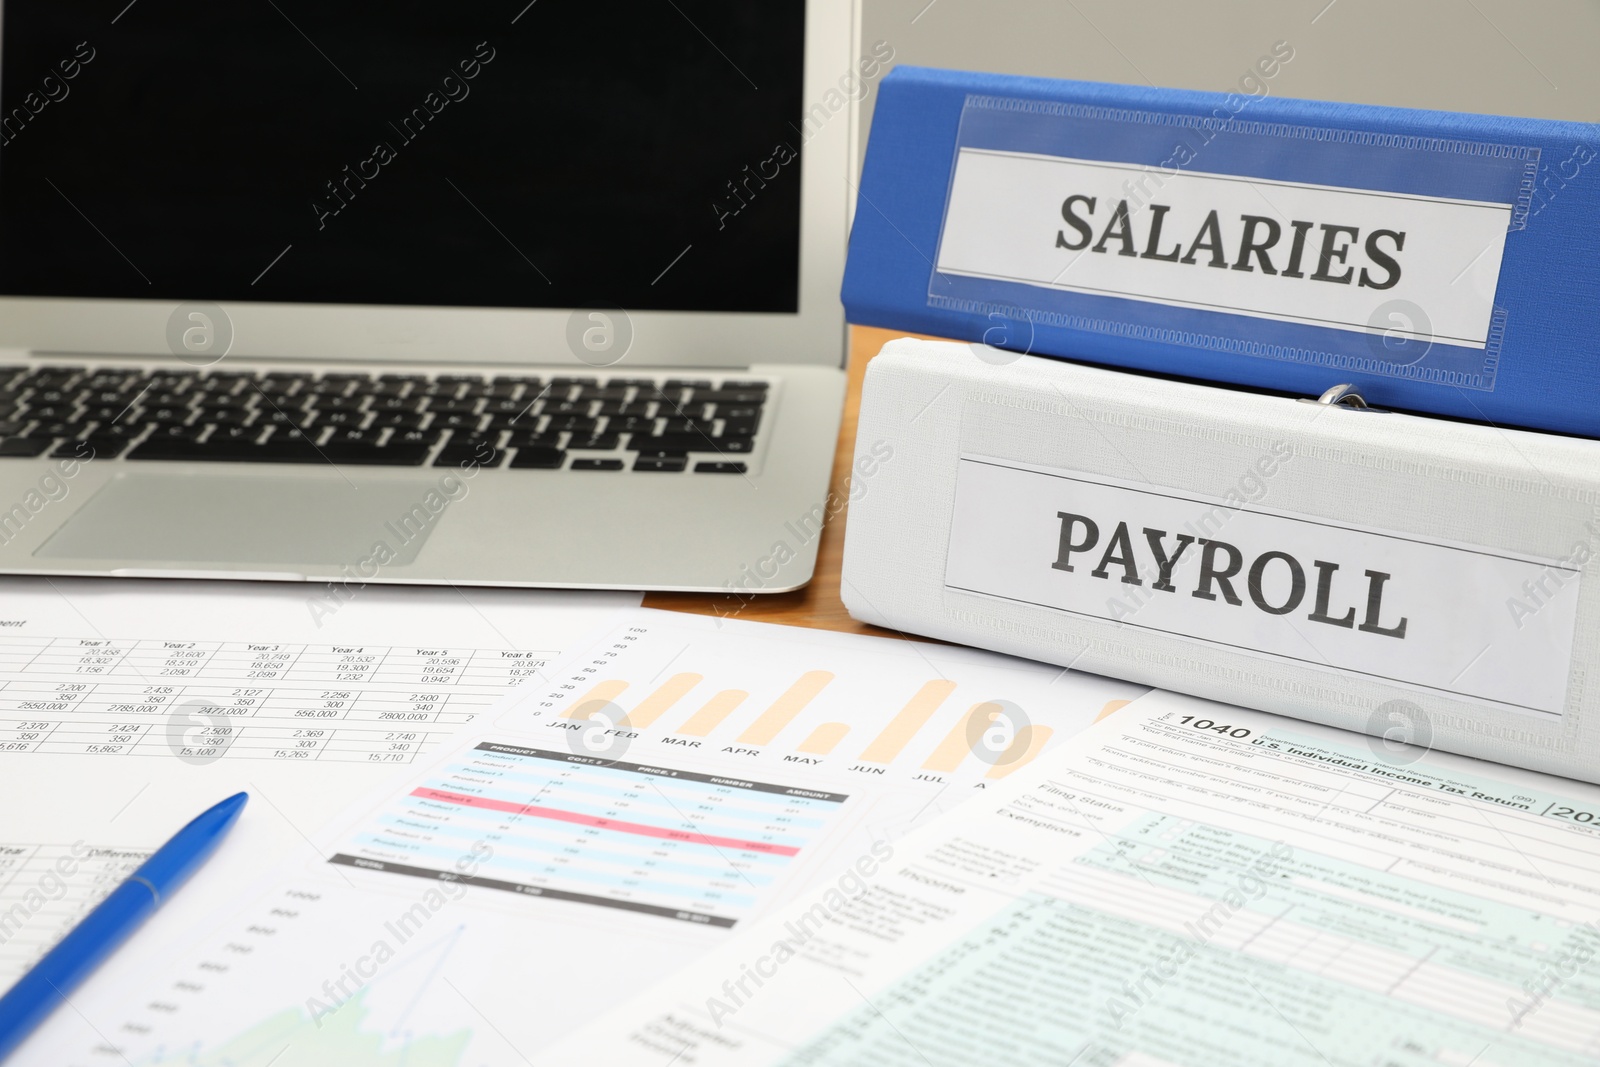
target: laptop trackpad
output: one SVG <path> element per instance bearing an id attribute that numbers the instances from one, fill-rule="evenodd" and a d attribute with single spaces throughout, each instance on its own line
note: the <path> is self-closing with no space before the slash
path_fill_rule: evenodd
<path id="1" fill-rule="evenodd" d="M 359 489 L 341 479 L 203 473 L 189 474 L 131 471 L 121 473 L 102 488 L 33 554 L 45 558 L 190 564 L 196 563 L 356 565 L 373 556 L 379 542 L 387 547 L 387 566 L 411 563 L 443 509 L 444 501 L 434 481 L 363 483 Z"/>

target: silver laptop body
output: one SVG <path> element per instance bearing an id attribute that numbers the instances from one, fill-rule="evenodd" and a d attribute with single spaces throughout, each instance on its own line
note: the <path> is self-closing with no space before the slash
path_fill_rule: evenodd
<path id="1" fill-rule="evenodd" d="M 483 5 L 483 11 L 371 16 L 336 5 L 126 9 L 113 20 L 9 0 L 0 33 L 0 573 L 315 580 L 348 591 L 370 582 L 775 592 L 803 585 L 813 568 L 843 396 L 844 325 L 838 295 L 853 182 L 853 105 L 880 70 L 862 63 L 852 0 L 663 5 L 608 26 L 598 5 Z"/>

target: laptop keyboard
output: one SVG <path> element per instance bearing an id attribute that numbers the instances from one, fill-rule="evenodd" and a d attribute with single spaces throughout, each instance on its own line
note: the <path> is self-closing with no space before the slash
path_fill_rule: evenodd
<path id="1" fill-rule="evenodd" d="M 469 462 L 511 469 L 745 474 L 769 390 L 769 382 L 745 379 L 629 378 L 332 373 L 181 371 L 151 372 L 104 367 L 0 367 L 0 458 L 11 457 L 121 457 L 129 461 L 320 463 L 396 466 L 451 466 Z"/>

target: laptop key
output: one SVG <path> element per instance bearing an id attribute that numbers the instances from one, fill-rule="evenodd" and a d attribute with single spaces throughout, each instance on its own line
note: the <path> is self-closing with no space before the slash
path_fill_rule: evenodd
<path id="1" fill-rule="evenodd" d="M 422 398 L 381 395 L 373 398 L 370 406 L 372 410 L 382 413 L 396 412 L 409 413 L 418 412 L 423 402 Z"/>
<path id="2" fill-rule="evenodd" d="M 154 436 L 133 447 L 124 458 L 131 460 L 194 461 L 212 460 L 229 461 L 237 458 L 234 454 L 236 445 L 224 450 L 215 445 L 202 446 L 196 441 L 189 439 L 158 437 Z"/>
<path id="3" fill-rule="evenodd" d="M 483 416 L 470 414 L 435 414 L 429 426 L 433 428 L 455 429 L 473 431 L 479 430 L 483 421 Z"/>
<path id="4" fill-rule="evenodd" d="M 195 403 L 205 406 L 242 408 L 248 406 L 252 399 L 251 395 L 238 396 L 222 392 L 207 392 L 196 395 Z"/>
<path id="5" fill-rule="evenodd" d="M 598 433 L 594 434 L 574 434 L 567 445 L 567 449 L 594 451 L 611 451 L 617 448 L 620 440 L 619 435 L 608 433 Z"/>
<path id="6" fill-rule="evenodd" d="M 655 418 L 629 415 L 613 415 L 608 418 L 606 433 L 624 433 L 647 432 L 653 429 L 655 424 Z"/>
<path id="7" fill-rule="evenodd" d="M 319 408 L 316 422 L 317 426 L 359 427 L 367 417 L 367 412 L 348 410 L 325 411 Z"/>
<path id="8" fill-rule="evenodd" d="M 598 419 L 577 415 L 558 415 L 551 417 L 546 427 L 547 430 L 559 430 L 564 429 L 580 434 L 594 433 L 598 426 Z"/>
<path id="9" fill-rule="evenodd" d="M 78 459 L 115 457 L 127 447 L 130 442 L 122 439 L 98 437 L 75 440 L 68 440 L 61 443 L 50 453 L 50 458 L 74 458 Z"/>
<path id="10" fill-rule="evenodd" d="M 431 447 L 437 443 L 443 435 L 444 431 L 437 429 L 424 429 L 396 428 L 389 439 L 389 445 L 421 445 Z"/>
<path id="11" fill-rule="evenodd" d="M 519 447 L 508 465 L 514 469 L 560 469 L 565 459 L 566 453 L 558 448 L 535 446 Z"/>
<path id="12" fill-rule="evenodd" d="M 569 470 L 583 470 L 606 471 L 622 470 L 624 466 L 623 460 L 619 459 L 585 458 L 577 458 L 572 461 Z"/>
<path id="13" fill-rule="evenodd" d="M 151 426 L 150 440 L 182 440 L 191 441 L 196 440 L 204 434 L 207 428 L 203 426 L 193 426 L 176 423 L 145 423 Z"/>
<path id="14" fill-rule="evenodd" d="M 228 425 L 243 426 L 250 422 L 255 412 L 239 409 L 202 409 L 195 421 L 197 425 Z"/>
<path id="15" fill-rule="evenodd" d="M 37 422 L 30 432 L 28 436 L 56 438 L 80 438 L 86 436 L 89 428 L 89 424 L 76 421 Z"/>
<path id="16" fill-rule="evenodd" d="M 657 472 L 680 472 L 685 470 L 687 463 L 687 457 L 682 455 L 648 456 L 641 454 L 636 458 L 632 469 L 636 471 Z"/>
<path id="17" fill-rule="evenodd" d="M 456 429 L 451 431 L 451 436 L 448 443 L 452 445 L 476 445 L 480 443 L 491 445 L 497 444 L 500 435 L 500 431 L 480 432 Z"/>
<path id="18" fill-rule="evenodd" d="M 633 417 L 648 418 L 654 416 L 654 410 L 652 404 L 643 402 L 618 403 L 614 401 L 602 401 L 597 410 L 597 414 L 615 417 Z"/>
<path id="19" fill-rule="evenodd" d="M 433 463 L 434 466 L 458 466 L 476 464 L 483 467 L 498 467 L 503 463 L 508 453 L 505 449 L 496 447 L 489 443 L 473 444 L 457 444 L 452 442 L 440 450 Z"/>
<path id="20" fill-rule="evenodd" d="M 368 445 L 329 444 L 319 448 L 303 438 L 275 436 L 260 444 L 243 441 L 209 440 L 204 443 L 187 440 L 149 440 L 135 447 L 125 458 L 132 460 L 215 462 L 253 462 L 309 464 L 318 463 L 417 466 L 425 460 L 428 449 L 424 447 L 380 448 Z"/>
<path id="21" fill-rule="evenodd" d="M 365 398 L 360 396 L 345 397 L 320 395 L 315 398 L 315 406 L 318 411 L 356 411 L 362 408 Z"/>
<path id="22" fill-rule="evenodd" d="M 695 463 L 694 472 L 699 473 L 742 474 L 748 473 L 746 463 L 736 461 L 705 461 Z"/>
<path id="23" fill-rule="evenodd" d="M 671 417 L 665 419 L 662 428 L 662 432 L 668 434 L 689 434 L 702 433 L 709 437 L 713 428 L 712 421 L 692 418 Z"/>
<path id="24" fill-rule="evenodd" d="M 631 438 L 630 449 L 642 451 L 652 450 L 715 453 L 748 453 L 753 451 L 753 439 L 747 437 L 715 438 L 698 434 L 645 436 L 635 435 Z"/>
<path id="25" fill-rule="evenodd" d="M 528 431 L 526 432 L 513 432 L 507 442 L 507 447 L 518 448 L 555 448 L 559 446 L 563 435 L 560 431 L 545 432 L 541 433 Z"/>
<path id="26" fill-rule="evenodd" d="M 8 437 L 0 440 L 0 457 L 35 457 L 41 454 L 53 444 L 53 439 L 47 438 L 17 437 Z"/>
<path id="27" fill-rule="evenodd" d="M 439 413 L 462 414 L 470 414 L 475 412 L 477 405 L 477 400 L 458 400 L 441 397 L 430 397 L 426 402 L 424 410 Z"/>
<path id="28" fill-rule="evenodd" d="M 765 391 L 745 390 L 725 390 L 697 390 L 693 395 L 693 402 L 701 403 L 760 405 L 766 400 Z"/>
<path id="29" fill-rule="evenodd" d="M 580 389 L 577 398 L 581 400 L 599 400 L 605 402 L 617 402 L 625 400 L 628 394 L 628 389 L 619 387 L 585 387 Z"/>
<path id="30" fill-rule="evenodd" d="M 382 465 L 393 466 L 419 466 L 426 462 L 431 446 L 398 444 L 382 447 L 370 444 L 333 440 L 321 446 L 321 451 L 329 461 L 338 464 Z"/>
<path id="31" fill-rule="evenodd" d="M 427 416 L 421 413 L 402 411 L 379 411 L 373 416 L 372 427 L 390 426 L 403 429 L 413 429 L 420 428 L 425 423 Z"/>
<path id="32" fill-rule="evenodd" d="M 27 411 L 28 416 L 37 419 L 60 420 L 70 418 L 76 409 L 74 405 L 68 404 L 29 404 Z"/>

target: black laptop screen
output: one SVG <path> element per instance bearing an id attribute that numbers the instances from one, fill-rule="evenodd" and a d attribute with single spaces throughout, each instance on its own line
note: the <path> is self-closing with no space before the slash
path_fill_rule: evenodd
<path id="1" fill-rule="evenodd" d="M 798 309 L 804 0 L 726 0 L 441 2 L 306 0 L 114 0 L 108 3 L 7 0 L 0 33 L 0 295 L 540 308 L 606 304 L 641 310 L 792 312 Z"/>

